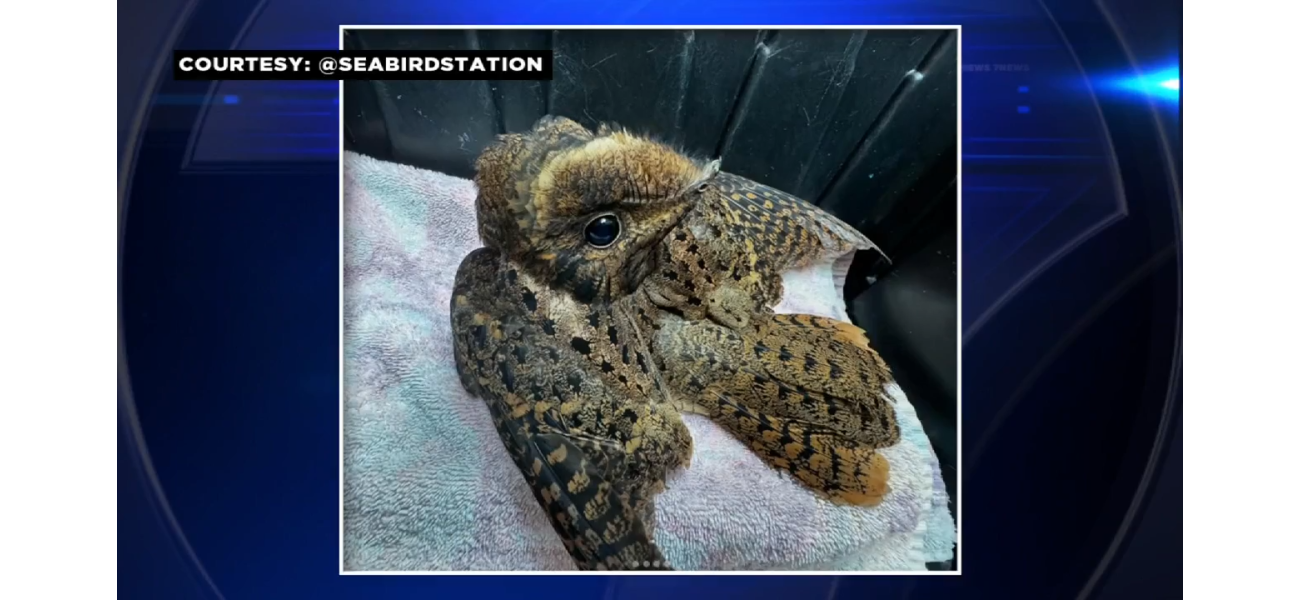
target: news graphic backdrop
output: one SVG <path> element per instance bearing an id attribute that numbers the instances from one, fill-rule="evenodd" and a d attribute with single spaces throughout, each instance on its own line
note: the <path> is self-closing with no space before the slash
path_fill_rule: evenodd
<path id="1" fill-rule="evenodd" d="M 119 163 L 122 179 L 119 501 L 120 592 L 127 597 L 189 598 L 487 596 L 639 599 L 681 594 L 729 597 L 1164 597 L 1180 571 L 1181 517 L 1179 11 L 1178 4 L 1064 1 L 937 3 L 527 3 L 467 4 L 264 1 L 201 2 L 128 0 L 119 4 L 120 22 L 134 25 L 121 51 Z M 338 233 L 338 83 L 334 81 L 177 81 L 172 70 L 173 50 L 338 50 L 340 24 L 508 24 L 958 24 L 962 26 L 962 417 L 964 426 L 961 576 L 853 577 L 371 577 L 338 575 Z"/>

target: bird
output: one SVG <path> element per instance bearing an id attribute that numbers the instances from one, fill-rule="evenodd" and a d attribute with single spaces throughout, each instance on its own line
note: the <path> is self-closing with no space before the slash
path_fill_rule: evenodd
<path id="1" fill-rule="evenodd" d="M 597 135 L 566 117 L 543 117 L 527 132 L 501 135 L 476 160 L 476 213 L 482 247 L 465 256 L 456 273 L 450 308 L 456 368 L 465 389 L 485 402 L 503 443 L 579 570 L 672 570 L 653 540 L 654 497 L 665 488 L 666 474 L 689 466 L 694 443 L 650 354 L 650 332 L 659 309 L 637 290 L 653 269 L 664 238 L 694 206 L 717 172 L 717 162 L 691 159 L 650 140 L 615 131 Z"/>
<path id="2" fill-rule="evenodd" d="M 708 414 L 768 462 L 834 502 L 874 506 L 887 491 L 888 463 L 876 450 L 897 441 L 897 423 L 880 389 L 890 377 L 888 368 L 855 325 L 808 315 L 775 315 L 770 307 L 781 297 L 780 274 L 832 251 L 870 246 L 861 234 L 803 200 L 720 170 L 720 161 L 696 159 L 668 145 L 605 123 L 594 132 L 567 118 L 547 116 L 526 133 L 500 136 L 476 161 L 477 213 L 482 247 L 465 258 L 457 271 L 451 309 L 457 370 L 464 388 L 485 401 L 504 445 L 580 569 L 670 569 L 653 540 L 653 497 L 665 488 L 666 473 L 689 466 L 693 444 L 680 413 L 687 410 Z"/>

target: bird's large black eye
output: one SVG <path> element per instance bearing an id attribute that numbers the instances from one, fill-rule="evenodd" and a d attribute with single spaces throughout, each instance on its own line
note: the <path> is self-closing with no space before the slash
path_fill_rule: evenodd
<path id="1" fill-rule="evenodd" d="M 617 240 L 621 230 L 621 226 L 617 217 L 612 214 L 606 214 L 597 217 L 588 223 L 585 229 L 585 237 L 587 242 L 596 248 L 604 248 L 610 246 Z"/>

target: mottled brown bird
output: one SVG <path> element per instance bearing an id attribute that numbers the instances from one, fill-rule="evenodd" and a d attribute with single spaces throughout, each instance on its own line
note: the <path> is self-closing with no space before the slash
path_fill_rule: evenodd
<path id="1" fill-rule="evenodd" d="M 477 166 L 479 232 L 485 246 L 466 257 L 457 272 L 451 310 L 457 368 L 466 389 L 486 401 L 503 442 L 580 569 L 668 569 L 652 540 L 653 496 L 663 488 L 667 473 L 690 462 L 692 438 L 674 407 L 668 403 L 662 380 L 649 353 L 651 324 L 657 310 L 643 294 L 632 294 L 652 269 L 663 238 L 684 216 L 716 172 L 716 164 L 691 160 L 650 141 L 615 132 L 597 136 L 570 120 L 545 118 L 526 134 L 505 135 L 481 154 Z"/>
<path id="2" fill-rule="evenodd" d="M 893 411 L 882 391 L 890 373 L 861 330 L 849 324 L 807 315 L 775 315 L 770 308 L 781 298 L 781 273 L 833 252 L 872 247 L 857 231 L 803 201 L 687 157 L 662 144 L 606 126 L 593 133 L 565 118 L 544 118 L 528 134 L 504 136 L 480 157 L 477 176 L 479 229 L 486 247 L 467 256 L 458 271 L 452 309 L 458 369 L 466 388 L 487 402 L 503 441 L 581 569 L 666 568 L 652 541 L 653 499 L 668 472 L 689 463 L 692 442 L 674 406 L 709 414 L 766 460 L 836 502 L 872 505 L 887 492 L 888 464 L 875 450 L 898 440 Z"/>

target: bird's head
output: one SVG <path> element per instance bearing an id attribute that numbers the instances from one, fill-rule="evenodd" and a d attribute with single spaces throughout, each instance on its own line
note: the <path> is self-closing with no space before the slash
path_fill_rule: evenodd
<path id="1" fill-rule="evenodd" d="M 705 191 L 718 171 L 718 163 L 694 160 L 662 143 L 610 126 L 602 126 L 594 133 L 570 119 L 547 116 L 537 122 L 529 133 L 501 135 L 496 143 L 484 150 L 477 163 L 479 233 L 487 246 L 499 250 L 554 287 L 567 290 L 582 303 L 615 298 L 633 292 L 653 267 L 656 244 L 678 223 Z"/>

